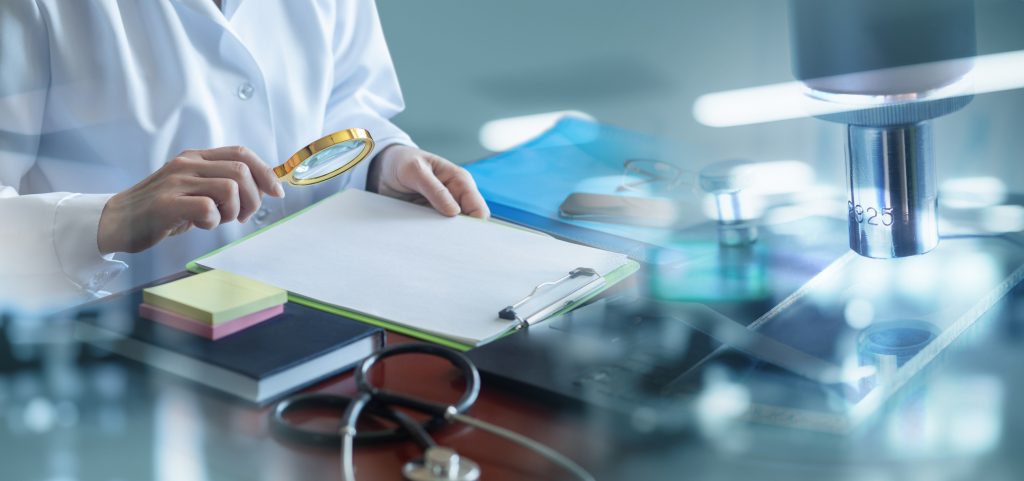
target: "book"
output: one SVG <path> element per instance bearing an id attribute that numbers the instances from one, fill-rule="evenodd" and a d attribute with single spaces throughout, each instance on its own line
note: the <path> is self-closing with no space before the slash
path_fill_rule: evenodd
<path id="1" fill-rule="evenodd" d="M 212 271 L 144 289 L 143 297 L 146 304 L 182 315 L 197 321 L 216 324 L 233 320 L 283 304 L 287 301 L 287 294 L 284 290 L 250 279 L 224 271 Z"/>
<path id="2" fill-rule="evenodd" d="M 571 309 L 636 271 L 639 265 L 624 255 L 570 243 L 528 231 L 465 216 L 445 217 L 426 207 L 358 190 L 346 190 L 233 244 L 194 261 L 190 268 L 228 271 L 287 290 L 291 300 L 452 347 L 464 349 L 494 340 L 518 328 L 521 324 L 499 317 L 499 312 L 525 298 L 537 286 L 557 280 L 578 268 L 589 268 L 604 280 L 602 289 L 590 289 L 586 296 L 574 296 L 582 288 L 575 280 L 541 289 L 533 300 L 536 307 L 558 305 L 551 315 Z"/>
<path id="3" fill-rule="evenodd" d="M 385 333 L 380 328 L 293 303 L 286 304 L 282 314 L 220 340 L 209 340 L 141 317 L 130 307 L 142 303 L 141 295 L 129 296 L 126 306 L 119 296 L 81 311 L 77 318 L 76 334 L 84 340 L 115 353 L 261 405 L 301 388 L 346 370 L 384 345 Z M 114 311 L 135 313 L 130 322 L 117 322 L 123 318 L 119 315 L 103 315 Z"/>

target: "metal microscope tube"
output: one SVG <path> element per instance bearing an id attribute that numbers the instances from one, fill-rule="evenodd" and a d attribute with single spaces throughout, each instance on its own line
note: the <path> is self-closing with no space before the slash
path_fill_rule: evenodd
<path id="1" fill-rule="evenodd" d="M 849 232 L 851 248 L 861 255 L 874 258 L 894 258 L 923 254 L 935 248 L 939 241 L 937 217 L 938 203 L 933 169 L 931 127 L 928 120 L 904 125 L 886 126 L 849 125 L 846 157 L 849 191 Z"/>

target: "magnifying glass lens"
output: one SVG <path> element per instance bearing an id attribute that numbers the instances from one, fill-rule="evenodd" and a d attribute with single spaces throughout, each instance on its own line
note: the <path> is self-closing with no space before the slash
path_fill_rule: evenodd
<path id="1" fill-rule="evenodd" d="M 347 165 L 363 152 L 365 143 L 361 138 L 334 145 L 318 152 L 308 158 L 291 173 L 296 179 L 305 180 L 320 177 L 328 174 Z"/>
<path id="2" fill-rule="evenodd" d="M 373 151 L 374 142 L 369 132 L 363 129 L 348 129 L 331 134 L 315 141 L 297 152 L 283 164 L 273 169 L 278 178 L 293 185 L 309 185 L 325 181 L 349 170 L 363 160 Z"/>

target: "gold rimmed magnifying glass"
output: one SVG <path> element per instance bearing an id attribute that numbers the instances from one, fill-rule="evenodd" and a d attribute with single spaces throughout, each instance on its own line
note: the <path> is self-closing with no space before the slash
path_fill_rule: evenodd
<path id="1" fill-rule="evenodd" d="M 311 185 L 328 180 L 353 168 L 368 156 L 374 147 L 374 141 L 366 129 L 354 128 L 339 131 L 323 137 L 311 143 L 297 152 L 284 163 L 273 169 L 279 180 L 294 185 Z"/>

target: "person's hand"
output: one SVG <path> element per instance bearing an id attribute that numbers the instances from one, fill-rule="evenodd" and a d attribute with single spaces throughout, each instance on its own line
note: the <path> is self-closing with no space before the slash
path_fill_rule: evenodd
<path id="1" fill-rule="evenodd" d="M 491 214 L 472 177 L 465 169 L 441 157 L 412 147 L 396 144 L 386 148 L 375 157 L 371 165 L 368 181 L 368 188 L 382 194 L 406 200 L 424 198 L 435 209 L 445 216 L 454 216 L 462 213 L 480 218 L 486 218 Z"/>
<path id="2" fill-rule="evenodd" d="M 214 149 L 185 151 L 167 163 L 157 171 L 134 186 L 110 198 L 103 210 L 100 220 L 97 241 L 100 251 L 105 254 L 116 252 L 138 252 L 152 247 L 167 237 L 183 233 L 194 227 L 210 230 L 221 224 L 237 220 L 243 223 L 260 208 L 262 192 L 277 197 L 284 197 L 284 190 L 270 168 L 254 153 L 243 147 L 223 147 Z"/>

